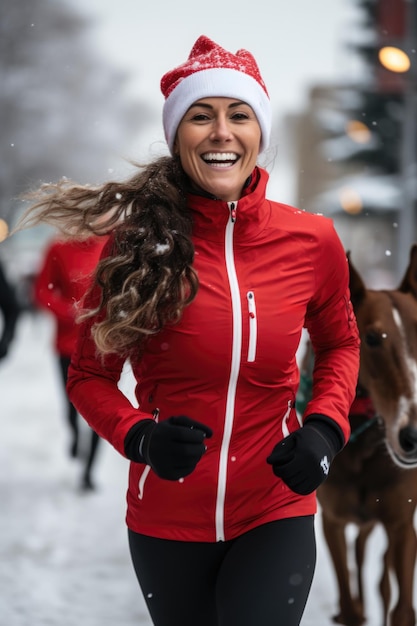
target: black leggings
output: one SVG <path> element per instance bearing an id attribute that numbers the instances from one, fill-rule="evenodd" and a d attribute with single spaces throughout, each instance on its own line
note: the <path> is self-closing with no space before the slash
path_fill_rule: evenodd
<path id="1" fill-rule="evenodd" d="M 230 541 L 215 543 L 185 542 L 165 540 L 146 536 L 129 531 L 129 545 L 134 568 L 154 626 L 299 626 L 305 607 L 313 577 L 316 560 L 316 548 L 313 515 L 276 521 L 262 525 Z"/>
<path id="2" fill-rule="evenodd" d="M 70 363 L 70 357 L 59 355 L 59 363 L 61 376 L 64 387 L 67 416 L 67 419 L 71 433 L 71 441 L 70 452 L 71 456 L 78 456 L 79 435 L 78 420 L 78 413 L 76 409 L 69 399 L 66 390 L 66 384 L 68 375 L 68 371 Z M 91 429 L 91 434 L 89 448 L 83 473 L 83 486 L 92 486 L 91 477 L 93 464 L 96 458 L 97 449 L 99 444 L 99 436 Z"/>
<path id="3" fill-rule="evenodd" d="M 66 393 L 66 388 L 65 390 L 68 375 L 68 371 L 70 363 L 70 357 L 59 355 L 59 362 L 61 377 L 64 386 L 66 406 L 67 416 L 67 420 L 70 427 L 74 443 L 78 443 L 78 414 L 76 409 L 70 401 Z"/>

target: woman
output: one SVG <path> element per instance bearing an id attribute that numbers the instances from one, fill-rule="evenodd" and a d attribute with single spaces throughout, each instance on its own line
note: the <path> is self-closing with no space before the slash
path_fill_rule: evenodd
<path id="1" fill-rule="evenodd" d="M 295 626 L 301 622 L 315 567 L 314 515 L 316 511 L 316 489 L 326 477 L 333 457 L 342 449 L 349 435 L 348 410 L 353 399 L 358 370 L 359 340 L 348 292 L 348 267 L 344 251 L 330 220 L 271 201 L 265 197 L 268 174 L 256 165 L 258 154 L 268 146 L 271 123 L 270 99 L 253 56 L 243 49 L 233 55 L 203 35 L 195 43 L 187 61 L 162 77 L 164 131 L 171 154 L 156 161 L 125 183 L 109 183 L 98 189 L 61 183 L 44 187 L 30 213 L 31 221 L 47 220 L 78 236 L 85 231 L 112 235 L 97 272 L 94 287 L 86 302 L 77 345 L 69 371 L 68 391 L 74 404 L 96 432 L 130 460 L 127 519 L 132 562 L 155 626 Z M 299 421 L 294 407 L 299 378 L 296 355 L 303 326 L 308 329 L 315 349 L 314 395 Z M 129 359 L 137 382 L 135 408 L 116 387 L 125 359 Z"/>

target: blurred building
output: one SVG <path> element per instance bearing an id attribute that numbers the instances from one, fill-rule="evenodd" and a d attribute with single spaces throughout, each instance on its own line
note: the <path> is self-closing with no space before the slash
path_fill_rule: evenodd
<path id="1" fill-rule="evenodd" d="M 345 248 L 351 251 L 353 261 L 363 275 L 368 285 L 377 288 L 397 286 L 408 261 L 410 247 L 417 239 L 416 225 L 417 175 L 417 72 L 415 54 L 417 46 L 417 0 L 361 0 L 364 18 L 352 37 L 351 50 L 364 58 L 364 74 L 351 84 L 317 85 L 311 89 L 307 108 L 303 114 L 289 119 L 286 126 L 292 129 L 296 148 L 294 157 L 297 174 L 296 204 L 307 211 L 319 212 L 332 217 Z"/>

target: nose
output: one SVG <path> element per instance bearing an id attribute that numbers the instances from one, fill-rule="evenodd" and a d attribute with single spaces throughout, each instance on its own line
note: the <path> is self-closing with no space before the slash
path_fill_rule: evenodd
<path id="1" fill-rule="evenodd" d="M 231 130 L 230 125 L 226 117 L 220 116 L 214 120 L 212 130 L 209 138 L 213 141 L 227 141 L 232 138 L 232 134 Z"/>

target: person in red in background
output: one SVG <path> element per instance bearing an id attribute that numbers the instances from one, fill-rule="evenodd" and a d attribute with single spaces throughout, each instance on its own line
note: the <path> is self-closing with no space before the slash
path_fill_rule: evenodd
<path id="1" fill-rule="evenodd" d="M 35 280 L 34 289 L 34 299 L 36 305 L 48 311 L 54 316 L 56 321 L 55 346 L 64 387 L 67 381 L 67 374 L 73 350 L 76 344 L 78 329 L 76 318 L 80 304 L 87 290 L 91 275 L 98 263 L 106 237 L 91 237 L 84 240 L 63 240 L 57 239 L 51 242 L 47 248 L 41 268 Z M 79 452 L 79 439 L 78 412 L 65 393 L 67 404 L 67 418 L 71 433 L 70 455 L 76 458 Z M 92 468 L 100 438 L 92 429 L 89 449 L 85 467 L 83 472 L 81 485 L 82 489 L 93 489 L 94 485 L 91 478 Z"/>

